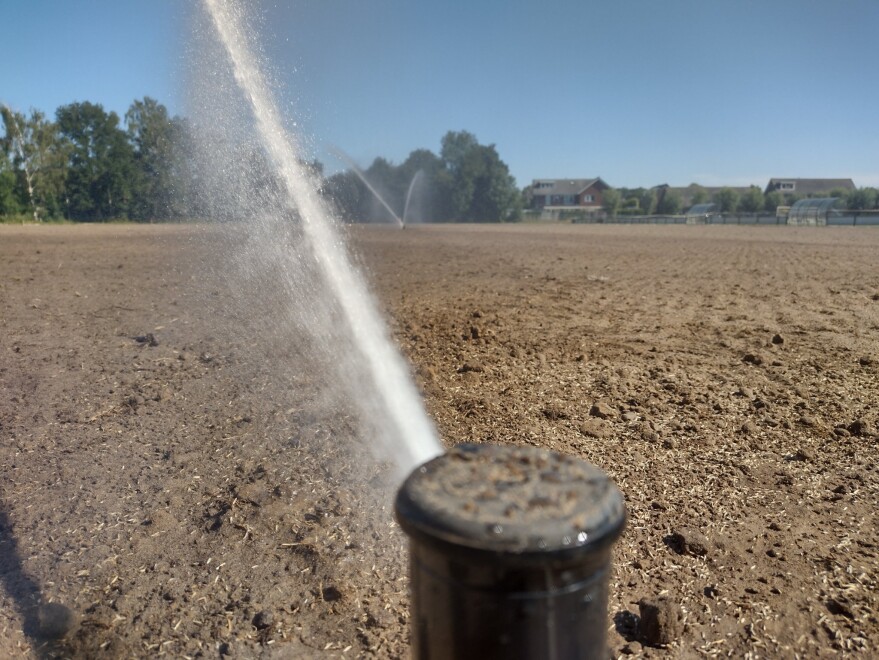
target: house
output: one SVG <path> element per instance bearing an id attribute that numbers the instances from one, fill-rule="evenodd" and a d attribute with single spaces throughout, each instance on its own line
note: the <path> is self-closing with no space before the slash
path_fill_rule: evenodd
<path id="1" fill-rule="evenodd" d="M 834 190 L 843 190 L 848 191 L 857 189 L 851 179 L 816 179 L 794 178 L 771 178 L 765 190 L 765 194 L 775 191 L 800 197 L 818 196 L 828 194 Z"/>
<path id="2" fill-rule="evenodd" d="M 590 179 L 546 179 L 534 180 L 530 188 L 530 207 L 535 210 L 550 209 L 577 209 L 596 210 L 601 208 L 603 200 L 601 193 L 611 187 L 598 177 Z"/>

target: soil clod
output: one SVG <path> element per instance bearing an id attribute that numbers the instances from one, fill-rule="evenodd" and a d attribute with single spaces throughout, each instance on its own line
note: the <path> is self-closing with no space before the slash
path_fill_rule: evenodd
<path id="1" fill-rule="evenodd" d="M 654 599 L 643 599 L 638 603 L 640 616 L 638 627 L 638 635 L 642 642 L 651 646 L 666 646 L 677 640 L 683 632 L 682 613 L 679 605 L 667 597 L 661 597 Z"/>

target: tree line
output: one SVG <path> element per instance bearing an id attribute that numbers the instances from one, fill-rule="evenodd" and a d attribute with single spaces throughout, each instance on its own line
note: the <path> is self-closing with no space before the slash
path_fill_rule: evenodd
<path id="1" fill-rule="evenodd" d="M 481 145 L 473 134 L 466 131 L 448 131 L 442 139 L 439 156 L 427 149 L 417 149 L 411 152 L 403 163 L 395 166 L 384 158 L 376 158 L 362 174 L 372 187 L 400 217 L 405 213 L 410 194 L 409 219 L 426 222 L 458 221 L 463 222 L 490 222 L 517 221 L 521 217 L 522 197 L 507 166 L 501 159 L 494 145 Z M 379 219 L 387 213 L 357 173 L 349 169 L 325 179 L 323 190 L 333 200 L 342 216 L 349 219 Z"/>
<path id="2" fill-rule="evenodd" d="M 0 216 L 30 215 L 36 221 L 64 218 L 79 221 L 102 221 L 120 218 L 139 220 L 165 220 L 177 216 L 173 198 L 176 157 L 175 146 L 183 129 L 183 120 L 171 118 L 163 105 L 148 97 L 133 103 L 126 114 L 124 128 L 117 113 L 105 111 L 101 105 L 88 102 L 71 103 L 57 108 L 54 121 L 36 109 L 27 116 L 5 107 L 0 108 L 5 131 L 0 144 Z"/>
<path id="3" fill-rule="evenodd" d="M 720 213 L 755 213 L 764 212 L 775 213 L 779 206 L 790 206 L 804 197 L 793 193 L 785 193 L 775 190 L 765 194 L 761 188 L 751 185 L 744 193 L 729 187 L 722 188 L 711 194 L 706 188 L 693 183 L 686 189 L 689 199 L 686 204 L 680 191 L 661 187 L 648 189 L 642 188 L 611 188 L 602 193 L 603 209 L 612 217 L 623 215 L 678 215 L 694 204 L 714 203 Z M 866 187 L 852 190 L 840 188 L 827 191 L 814 196 L 839 198 L 841 207 L 851 210 L 865 210 L 879 208 L 879 191 L 873 188 Z"/>
<path id="4" fill-rule="evenodd" d="M 257 209 L 241 207 L 241 199 L 259 199 L 259 194 L 246 196 L 223 195 L 216 183 L 217 176 L 197 146 L 201 127 L 193 126 L 187 119 L 170 115 L 165 105 L 147 97 L 133 102 L 123 118 L 95 103 L 78 102 L 58 107 L 53 120 L 36 109 L 27 115 L 0 106 L 4 130 L 0 143 L 0 218 L 64 219 L 91 222 L 126 219 L 138 222 L 240 217 Z M 440 154 L 417 148 L 400 166 L 377 157 L 362 175 L 400 217 L 411 188 L 411 218 L 424 221 L 509 221 L 519 219 L 523 199 L 494 145 L 481 145 L 472 133 L 450 131 L 442 138 Z M 316 178 L 320 191 L 347 221 L 366 221 L 381 216 L 375 196 L 351 168 L 325 178 L 321 162 L 303 163 Z M 234 160 L 244 179 L 235 183 L 258 193 L 277 191 L 281 185 L 262 150 L 250 144 L 227 145 L 223 153 Z"/>

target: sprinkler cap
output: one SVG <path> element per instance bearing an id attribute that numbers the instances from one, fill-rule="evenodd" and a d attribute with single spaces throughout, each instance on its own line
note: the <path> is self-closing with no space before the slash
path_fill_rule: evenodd
<path id="1" fill-rule="evenodd" d="M 603 471 L 580 459 L 552 451 L 530 447 L 463 444 L 415 469 L 399 490 L 395 504 L 397 519 L 404 531 L 416 541 L 495 555 L 515 556 L 527 561 L 574 557 L 606 547 L 618 539 L 625 522 L 624 497 Z"/>

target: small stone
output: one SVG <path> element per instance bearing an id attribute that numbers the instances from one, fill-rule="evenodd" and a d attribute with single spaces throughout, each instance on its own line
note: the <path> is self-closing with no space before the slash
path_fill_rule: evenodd
<path id="1" fill-rule="evenodd" d="M 784 343 L 784 338 L 779 334 L 775 334 L 771 339 L 772 344 L 776 345 L 780 345 Z"/>
<path id="2" fill-rule="evenodd" d="M 756 434 L 759 430 L 756 424 L 752 420 L 748 420 L 744 422 L 740 429 L 742 433 L 750 435 Z"/>
<path id="3" fill-rule="evenodd" d="M 642 439 L 647 442 L 652 443 L 657 443 L 659 440 L 659 435 L 653 430 L 648 427 L 641 430 L 641 435 Z"/>
<path id="4" fill-rule="evenodd" d="M 249 503 L 255 506 L 262 506 L 269 497 L 270 493 L 269 488 L 263 483 L 258 481 L 254 483 L 246 483 L 242 485 L 237 485 L 235 489 L 237 497 L 241 500 Z"/>
<path id="5" fill-rule="evenodd" d="M 337 587 L 333 586 L 328 586 L 322 589 L 322 594 L 323 600 L 327 602 L 333 602 L 338 601 L 342 599 L 342 593 Z"/>
<path id="6" fill-rule="evenodd" d="M 643 649 L 642 644 L 637 641 L 631 641 L 624 646 L 622 650 L 624 654 L 631 655 L 636 655 L 641 654 Z"/>
<path id="7" fill-rule="evenodd" d="M 748 399 L 753 399 L 755 396 L 754 391 L 748 387 L 742 386 L 737 392 L 738 395 Z"/>
<path id="8" fill-rule="evenodd" d="M 616 416 L 616 411 L 609 403 L 602 401 L 596 401 L 590 409 L 590 413 L 593 417 L 597 417 L 603 419 L 608 419 Z"/>
<path id="9" fill-rule="evenodd" d="M 872 430 L 868 422 L 862 419 L 858 419 L 851 423 L 846 429 L 853 435 L 858 436 L 867 436 L 872 435 Z"/>
<path id="10" fill-rule="evenodd" d="M 458 369 L 458 373 L 467 373 L 469 372 L 480 373 L 484 372 L 484 368 L 481 364 L 477 363 L 470 362 L 466 362 Z"/>
<path id="11" fill-rule="evenodd" d="M 861 356 L 858 361 L 860 366 L 870 366 L 874 364 L 874 359 L 868 356 Z"/>
<path id="12" fill-rule="evenodd" d="M 155 336 L 151 333 L 147 333 L 147 334 L 140 336 L 134 338 L 136 342 L 141 344 L 145 344 L 151 347 L 155 347 L 159 345 L 159 343 Z"/>
<path id="13" fill-rule="evenodd" d="M 579 425 L 579 431 L 586 436 L 600 439 L 606 437 L 609 433 L 607 427 L 601 422 L 597 420 L 587 420 Z"/>
<path id="14" fill-rule="evenodd" d="M 272 626 L 274 622 L 274 618 L 271 612 L 263 610 L 256 613 L 252 621 L 253 626 L 259 630 L 264 630 Z"/>
<path id="15" fill-rule="evenodd" d="M 799 419 L 799 423 L 803 425 L 812 427 L 816 425 L 814 418 L 810 416 L 806 415 L 802 415 Z"/>
<path id="16" fill-rule="evenodd" d="M 696 529 L 685 527 L 674 530 L 671 536 L 671 541 L 676 550 L 683 554 L 690 554 L 696 556 L 703 556 L 707 555 L 709 547 L 709 539 Z"/>
<path id="17" fill-rule="evenodd" d="M 640 619 L 638 625 L 638 635 L 643 642 L 651 646 L 658 646 L 671 644 L 683 633 L 683 627 L 680 606 L 664 596 L 654 600 L 643 599 L 638 603 L 639 607 Z"/>
<path id="18" fill-rule="evenodd" d="M 638 413 L 631 412 L 627 412 L 622 414 L 622 419 L 627 422 L 633 422 L 638 421 L 639 417 Z"/>
<path id="19" fill-rule="evenodd" d="M 801 447 L 794 453 L 793 458 L 798 461 L 808 462 L 814 460 L 815 456 L 814 452 L 807 448 Z"/>
<path id="20" fill-rule="evenodd" d="M 834 428 L 833 432 L 836 436 L 841 437 L 848 437 L 852 434 L 850 432 L 847 428 L 840 426 Z"/>
<path id="21" fill-rule="evenodd" d="M 744 355 L 742 359 L 744 363 L 752 364 L 756 366 L 762 365 L 764 361 L 762 357 L 759 354 L 749 353 Z"/>
<path id="22" fill-rule="evenodd" d="M 833 615 L 840 615 L 853 620 L 855 617 L 854 613 L 845 597 L 840 597 L 838 598 L 829 598 L 827 602 L 827 608 Z"/>
<path id="23" fill-rule="evenodd" d="M 38 612 L 39 632 L 41 637 L 48 639 L 60 639 L 69 633 L 77 625 L 77 616 L 71 609 L 60 603 L 45 603 L 39 607 Z"/>
<path id="24" fill-rule="evenodd" d="M 666 438 L 663 442 L 663 447 L 666 449 L 675 449 L 678 445 L 677 439 L 671 438 Z"/>
<path id="25" fill-rule="evenodd" d="M 541 410 L 542 414 L 548 419 L 553 421 L 560 420 L 565 420 L 569 419 L 569 414 L 563 409 L 557 406 L 558 405 L 549 404 Z"/>

